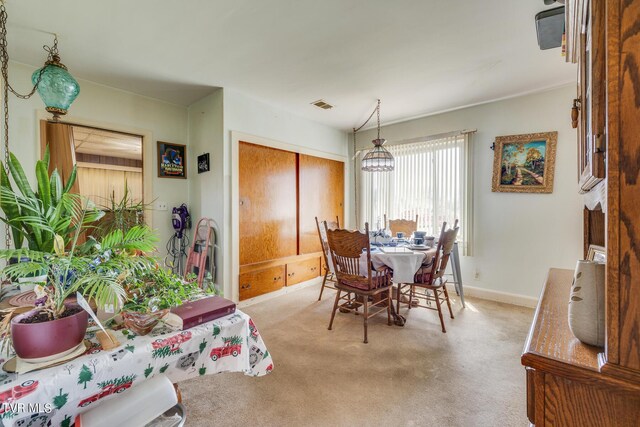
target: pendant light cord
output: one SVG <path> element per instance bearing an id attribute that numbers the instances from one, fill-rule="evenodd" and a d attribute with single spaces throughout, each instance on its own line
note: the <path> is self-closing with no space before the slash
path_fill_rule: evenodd
<path id="1" fill-rule="evenodd" d="M 373 115 L 377 113 L 377 124 L 378 122 L 377 130 L 378 140 L 380 137 L 380 99 L 377 100 L 377 105 L 370 115 L 362 125 L 356 128 L 353 128 L 353 163 L 354 185 L 354 209 L 355 217 L 356 229 L 359 229 L 359 214 L 358 203 L 357 166 L 357 158 L 356 133 L 369 123 L 373 116 Z"/>

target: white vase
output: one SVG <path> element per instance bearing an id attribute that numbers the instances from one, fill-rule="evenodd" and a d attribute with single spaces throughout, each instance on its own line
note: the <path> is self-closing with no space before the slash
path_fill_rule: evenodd
<path id="1" fill-rule="evenodd" d="M 603 347 L 605 343 L 605 264 L 592 261 L 581 260 L 577 262 L 573 283 L 571 289 L 568 314 L 569 325 L 572 332 L 581 342 L 594 346 Z"/>

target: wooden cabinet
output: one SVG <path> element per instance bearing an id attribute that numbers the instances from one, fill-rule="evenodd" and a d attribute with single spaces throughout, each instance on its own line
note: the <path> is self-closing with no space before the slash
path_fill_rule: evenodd
<path id="1" fill-rule="evenodd" d="M 522 357 L 522 363 L 526 366 L 527 398 L 527 414 L 530 422 L 537 426 L 635 426 L 640 418 L 640 385 L 631 379 L 620 378 L 602 373 L 600 367 L 600 349 L 582 343 L 573 336 L 568 324 L 568 306 L 567 301 L 573 278 L 573 270 L 551 269 L 544 287 Z"/>
<path id="2" fill-rule="evenodd" d="M 578 164 L 580 173 L 579 184 L 581 192 L 588 192 L 606 176 L 605 163 L 606 92 L 605 21 L 605 1 L 585 0 L 574 0 L 570 3 L 569 8 L 577 8 L 575 28 L 581 30 L 574 35 L 579 42 L 576 58 L 578 63 L 578 94 L 577 103 L 580 112 L 578 123 Z"/>
<path id="3" fill-rule="evenodd" d="M 320 257 L 316 257 L 309 259 L 286 264 L 286 285 L 291 286 L 314 278 L 320 276 Z"/>
<path id="4" fill-rule="evenodd" d="M 595 235 L 605 243 L 607 255 L 605 299 L 606 331 L 606 348 L 597 348 L 582 344 L 571 334 L 567 322 L 567 303 L 572 280 L 572 270 L 551 270 L 540 300 L 522 358 L 522 363 L 526 368 L 528 417 L 534 425 L 591 426 L 636 426 L 640 417 L 640 252 L 637 245 L 640 234 L 640 183 L 637 160 L 640 156 L 640 77 L 640 10 L 640 0 L 610 0 L 604 1 L 568 0 L 567 5 L 570 17 L 578 4 L 585 4 L 593 14 L 605 13 L 597 25 L 604 26 L 599 36 L 595 32 L 590 36 L 602 38 L 592 42 L 604 47 L 601 57 L 606 58 L 606 72 L 596 79 L 605 92 L 605 144 L 601 146 L 606 169 L 606 211 L 599 217 L 585 215 L 585 239 Z M 578 28 L 579 24 L 567 22 L 567 28 Z M 596 86 L 592 85 L 589 94 L 594 97 L 593 91 Z M 597 228 L 605 230 L 601 235 Z"/>
<path id="5" fill-rule="evenodd" d="M 250 264 L 290 256 L 297 254 L 296 176 L 296 154 L 290 152 L 244 142 L 239 143 L 239 190 L 240 260 L 241 265 Z"/>
<path id="6" fill-rule="evenodd" d="M 344 184 L 344 162 L 306 155 L 241 141 L 239 147 L 239 253 L 240 268 L 239 299 L 244 300 L 318 277 L 321 271 L 321 250 L 314 217 L 324 220 L 338 217 L 343 224 Z M 275 274 L 274 268 L 282 269 L 281 273 Z M 283 279 L 272 279 L 280 275 Z"/>
<path id="7" fill-rule="evenodd" d="M 240 274 L 239 281 L 240 300 L 242 300 L 254 297 L 280 289 L 285 285 L 285 266 L 275 266 L 273 267 L 267 268 L 246 273 Z"/>
<path id="8" fill-rule="evenodd" d="M 299 229 L 299 253 L 304 254 L 322 251 L 319 240 L 315 220 L 315 216 L 322 220 L 334 220 L 338 216 L 340 224 L 344 224 L 343 215 L 344 191 L 344 163 L 333 160 L 299 154 L 299 202 L 298 207 Z"/>

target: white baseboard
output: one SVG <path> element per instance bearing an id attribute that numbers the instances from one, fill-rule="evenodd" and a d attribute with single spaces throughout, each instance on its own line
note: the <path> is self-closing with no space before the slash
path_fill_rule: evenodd
<path id="1" fill-rule="evenodd" d="M 246 307 L 262 302 L 267 301 L 274 298 L 312 286 L 320 284 L 322 281 L 322 276 L 291 286 L 286 286 L 279 290 L 262 295 L 239 302 L 236 307 L 240 308 Z"/>
<path id="2" fill-rule="evenodd" d="M 466 296 L 520 306 L 531 308 L 535 308 L 538 302 L 537 298 L 482 288 L 464 285 L 464 292 Z M 267 301 L 292 292 L 320 284 L 323 277 L 318 277 L 302 283 L 287 287 L 286 286 L 279 290 L 242 301 L 237 304 L 238 308 L 247 307 L 258 303 Z M 451 296 L 455 294 L 454 284 L 447 284 Z"/>
<path id="3" fill-rule="evenodd" d="M 465 296 L 469 296 L 477 298 L 483 299 L 531 308 L 536 308 L 538 301 L 538 299 L 534 297 L 526 296 L 476 287 L 464 285 L 463 287 Z M 447 285 L 450 290 L 449 292 L 454 292 L 449 295 L 455 295 L 454 284 Z"/>

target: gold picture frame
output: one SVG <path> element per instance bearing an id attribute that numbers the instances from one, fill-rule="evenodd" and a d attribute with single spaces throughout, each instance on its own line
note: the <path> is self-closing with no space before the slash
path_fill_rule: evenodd
<path id="1" fill-rule="evenodd" d="M 557 131 L 549 132 L 502 136 L 498 136 L 495 141 L 492 186 L 492 192 L 543 193 L 553 193 L 553 188 L 557 139 Z"/>
<path id="2" fill-rule="evenodd" d="M 599 262 L 606 263 L 606 248 L 598 245 L 590 244 L 588 249 L 587 256 L 587 260 Z"/>

